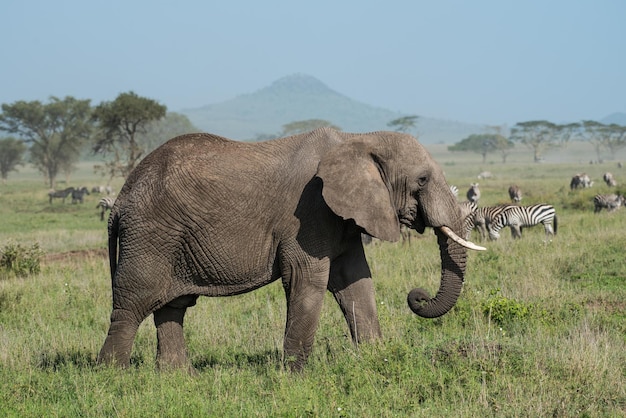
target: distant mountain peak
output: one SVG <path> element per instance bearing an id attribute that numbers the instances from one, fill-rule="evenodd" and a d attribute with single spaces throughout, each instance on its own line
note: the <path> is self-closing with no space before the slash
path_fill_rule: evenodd
<path id="1" fill-rule="evenodd" d="M 373 106 L 354 100 L 330 88 L 315 77 L 301 73 L 295 73 L 276 80 L 269 85 L 254 92 L 240 95 L 232 99 L 194 109 L 188 109 L 183 112 L 195 126 L 205 131 L 240 140 L 254 139 L 260 135 L 279 135 L 284 125 L 291 122 L 312 119 L 326 120 L 347 132 L 369 132 L 389 129 L 388 123 L 404 114 Z M 436 142 L 450 142 L 457 141 L 469 134 L 483 132 L 483 126 L 466 124 L 420 117 L 417 127 L 421 143 Z"/>
<path id="2" fill-rule="evenodd" d="M 260 92 L 268 91 L 285 92 L 297 92 L 298 94 L 307 93 L 311 93 L 324 94 L 328 93 L 339 94 L 332 90 L 326 85 L 315 77 L 301 73 L 296 73 L 291 75 L 285 76 L 275 81 L 268 86 L 260 90 Z"/>

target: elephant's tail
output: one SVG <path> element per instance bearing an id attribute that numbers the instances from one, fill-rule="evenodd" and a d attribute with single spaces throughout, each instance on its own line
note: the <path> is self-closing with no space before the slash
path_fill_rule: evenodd
<path id="1" fill-rule="evenodd" d="M 112 281 L 116 273 L 117 265 L 118 239 L 119 231 L 119 213 L 116 207 L 114 205 L 108 224 L 108 236 L 109 258 L 111 277 Z"/>

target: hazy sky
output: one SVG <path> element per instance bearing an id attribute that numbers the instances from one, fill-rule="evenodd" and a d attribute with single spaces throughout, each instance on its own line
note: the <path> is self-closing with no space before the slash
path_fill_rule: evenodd
<path id="1" fill-rule="evenodd" d="M 1 0 L 0 5 L 0 38 L 2 42 L 0 70 L 0 103 L 28 100 L 47 101 L 50 96 L 90 99 L 94 105 L 130 90 L 158 101 L 174 111 L 216 103 L 259 90 L 284 76 L 302 72 L 317 78 L 331 88 L 357 101 L 409 114 L 483 124 L 512 124 L 522 121 L 545 119 L 556 123 L 602 118 L 614 112 L 626 112 L 626 0 L 530 0 L 520 1 L 322 0 L 308 1 L 286 0 L 181 0 L 177 1 Z"/>

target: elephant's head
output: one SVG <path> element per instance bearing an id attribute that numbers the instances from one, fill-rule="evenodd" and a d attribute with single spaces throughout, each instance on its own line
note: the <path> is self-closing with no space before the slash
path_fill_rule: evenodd
<path id="1" fill-rule="evenodd" d="M 434 228 L 440 249 L 442 272 L 440 287 L 435 297 L 431 298 L 424 289 L 414 289 L 409 293 L 408 302 L 412 311 L 423 317 L 433 318 L 443 315 L 455 305 L 463 285 L 466 261 L 466 248 L 485 249 L 463 239 L 463 218 L 456 198 L 452 193 L 440 167 L 416 139 L 408 135 L 391 132 L 379 132 L 370 134 L 354 135 L 345 134 L 345 142 L 338 145 L 324 156 L 320 162 L 317 175 L 323 180 L 322 195 L 333 212 L 345 219 L 352 219 L 369 234 L 382 240 L 397 241 L 400 236 L 400 225 L 404 224 L 422 234 L 427 226 Z"/>

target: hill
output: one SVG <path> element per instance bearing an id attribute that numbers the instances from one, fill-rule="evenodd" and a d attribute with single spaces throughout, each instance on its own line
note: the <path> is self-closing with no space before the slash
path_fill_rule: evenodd
<path id="1" fill-rule="evenodd" d="M 364 132 L 390 129 L 386 124 L 397 118 L 409 115 L 362 103 L 349 98 L 331 89 L 314 77 L 303 74 L 294 74 L 277 80 L 270 85 L 253 93 L 241 95 L 230 100 L 182 111 L 195 126 L 205 131 L 240 140 L 250 140 L 260 135 L 278 135 L 282 130 L 283 125 L 296 121 L 312 119 L 324 119 L 349 132 Z M 483 126 L 451 121 L 434 119 L 420 116 L 416 129 L 422 143 L 454 143 L 473 133 L 483 132 Z"/>
<path id="2" fill-rule="evenodd" d="M 619 113 L 614 113 L 600 120 L 601 123 L 606 124 L 615 124 L 623 126 L 626 126 L 626 114 L 617 112 Z"/>

